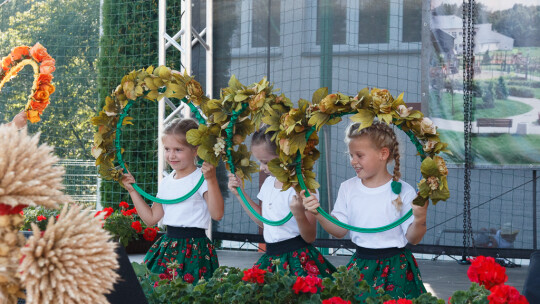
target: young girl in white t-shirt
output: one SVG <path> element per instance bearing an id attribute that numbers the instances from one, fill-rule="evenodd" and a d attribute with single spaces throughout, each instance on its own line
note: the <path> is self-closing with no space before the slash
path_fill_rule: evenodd
<path id="1" fill-rule="evenodd" d="M 416 261 L 411 252 L 404 247 L 407 243 L 418 244 L 426 232 L 426 218 L 428 202 L 422 207 L 411 204 L 416 195 L 414 188 L 400 179 L 399 163 L 399 148 L 395 133 L 385 122 L 374 122 L 372 126 L 359 130 L 359 123 L 354 124 L 347 129 L 346 137 L 351 165 L 355 170 L 357 175 L 341 184 L 332 214 L 337 220 L 353 226 L 367 228 L 381 227 L 398 220 L 412 208 L 413 216 L 397 227 L 386 231 L 375 233 L 366 233 L 350 232 L 352 242 L 356 244 L 356 252 L 349 261 L 348 268 L 355 267 L 360 269 L 363 279 L 367 281 L 371 288 L 370 292 L 359 294 L 357 299 L 362 302 L 368 297 L 375 296 L 378 289 L 382 288 L 394 298 L 414 298 L 426 292 Z M 320 204 L 315 196 L 305 197 L 303 190 L 301 195 L 305 209 L 311 211 L 325 230 L 337 238 L 343 238 L 349 230 L 339 227 L 326 219 L 315 210 Z M 392 189 L 392 183 L 401 183 L 401 193 L 395 194 Z M 388 172 L 387 165 L 391 160 L 395 161 L 393 175 Z"/>
<path id="2" fill-rule="evenodd" d="M 122 182 L 128 191 L 140 217 L 150 227 L 162 219 L 167 228 L 166 234 L 156 241 L 144 258 L 144 262 L 152 273 L 167 273 L 167 263 L 176 261 L 179 265 L 177 271 L 179 276 L 189 283 L 195 283 L 202 277 L 208 280 L 219 266 L 218 260 L 214 246 L 205 234 L 205 229 L 209 228 L 210 220 L 220 220 L 224 213 L 224 202 L 217 181 L 215 167 L 205 162 L 200 169 L 196 165 L 197 147 L 190 145 L 186 139 L 186 134 L 189 130 L 198 128 L 197 123 L 191 119 L 175 119 L 166 126 L 161 139 L 163 143 L 165 156 L 167 162 L 173 171 L 160 182 L 156 196 L 161 199 L 175 199 L 183 196 L 191 191 L 203 175 L 205 180 L 199 190 L 186 200 L 175 204 L 163 204 L 154 202 L 152 207 L 148 206 L 139 193 L 133 188 L 134 178 L 130 173 L 124 174 Z"/>
<path id="3" fill-rule="evenodd" d="M 282 191 L 283 184 L 272 175 L 268 168 L 268 162 L 277 157 L 277 147 L 271 140 L 273 132 L 264 133 L 268 127 L 263 127 L 252 136 L 251 151 L 253 155 L 260 163 L 260 171 L 269 175 L 265 180 L 257 197 L 262 203 L 258 206 L 244 191 L 241 181 L 237 176 L 229 173 L 229 189 L 241 200 L 236 187 L 241 188 L 249 204 L 260 214 L 265 218 L 274 221 L 283 219 L 288 213 L 292 211 L 293 217 L 283 225 L 275 226 L 264 224 L 250 213 L 244 203 L 242 205 L 251 218 L 263 229 L 263 234 L 266 245 L 266 253 L 255 263 L 254 267 L 273 272 L 277 269 L 289 269 L 291 274 L 299 276 L 313 275 L 323 277 L 329 277 L 336 269 L 331 263 L 327 261 L 317 249 L 310 244 L 316 239 L 316 219 L 311 213 L 306 211 L 293 188 L 290 188 L 286 191 Z M 271 261 L 280 259 L 279 265 L 274 265 Z"/>

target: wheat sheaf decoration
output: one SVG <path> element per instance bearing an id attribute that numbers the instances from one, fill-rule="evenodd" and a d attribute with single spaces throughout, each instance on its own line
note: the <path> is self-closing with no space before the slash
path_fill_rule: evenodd
<path id="1" fill-rule="evenodd" d="M 53 153 L 53 148 L 45 144 L 39 145 L 39 134 L 32 136 L 27 135 L 26 129 L 19 131 L 13 126 L 5 125 L 0 125 L 0 273 L 0 303 L 17 303 L 17 297 L 24 297 L 16 267 L 20 259 L 20 248 L 24 245 L 25 239 L 19 232 L 24 220 L 20 213 L 22 209 L 28 206 L 35 206 L 39 205 L 49 208 L 55 208 L 60 203 L 71 203 L 71 198 L 62 192 L 63 188 L 62 181 L 64 173 L 64 167 L 56 166 L 58 159 Z"/>
<path id="2" fill-rule="evenodd" d="M 12 49 L 9 55 L 2 58 L 0 65 L 0 92 L 5 84 L 17 76 L 18 73 L 27 65 L 33 66 L 34 76 L 33 86 L 26 105 L 25 110 L 28 120 L 33 123 L 40 121 L 40 117 L 45 109 L 49 104 L 49 97 L 55 90 L 55 86 L 51 84 L 53 78 L 52 74 L 55 70 L 55 61 L 47 52 L 46 48 L 37 42 L 33 47 L 25 46 L 18 46 Z"/>
<path id="3" fill-rule="evenodd" d="M 116 271 L 119 267 L 115 250 L 118 243 L 111 241 L 111 235 L 102 228 L 103 215 L 94 216 L 94 212 L 79 205 L 64 205 L 56 223 L 52 217 L 45 231 L 42 234 L 36 224 L 32 224 L 33 234 L 29 239 L 25 247 L 21 249 L 22 260 L 18 270 L 20 274 L 22 283 L 26 290 L 27 303 L 43 304 L 48 303 L 108 303 L 104 294 L 112 291 L 114 284 L 119 277 Z"/>

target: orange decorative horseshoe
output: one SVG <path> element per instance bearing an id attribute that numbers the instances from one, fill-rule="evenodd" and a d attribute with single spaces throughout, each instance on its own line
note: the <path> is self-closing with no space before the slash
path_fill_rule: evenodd
<path id="1" fill-rule="evenodd" d="M 32 65 L 34 72 L 34 79 L 33 86 L 26 105 L 25 110 L 28 120 L 33 123 L 40 121 L 40 116 L 49 103 L 49 96 L 55 91 L 55 87 L 51 83 L 53 78 L 52 74 L 55 70 L 55 60 L 48 54 L 46 49 L 40 43 L 36 43 L 33 47 L 25 46 L 20 46 L 13 48 L 10 54 L 2 59 L 0 73 L 0 92 L 5 83 L 15 77 L 22 68 L 27 65 Z"/>

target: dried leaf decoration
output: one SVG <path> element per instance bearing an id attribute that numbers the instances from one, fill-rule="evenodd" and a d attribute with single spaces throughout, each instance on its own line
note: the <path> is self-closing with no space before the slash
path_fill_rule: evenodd
<path id="1" fill-rule="evenodd" d="M 117 150 L 115 143 L 117 125 L 124 110 L 130 100 L 136 102 L 141 98 L 153 101 L 166 97 L 170 99 L 182 99 L 186 97 L 190 103 L 200 106 L 204 109 L 207 105 L 208 99 L 204 93 L 200 84 L 191 76 L 174 71 L 164 65 L 155 68 L 151 66 L 145 69 L 133 71 L 123 77 L 121 82 L 110 96 L 106 97 L 104 106 L 97 116 L 91 119 L 92 124 L 97 126 L 97 131 L 94 135 L 94 144 L 90 153 L 96 158 L 99 173 L 103 179 L 120 181 L 121 175 L 115 164 Z M 133 125 L 133 117 L 126 116 L 121 125 Z"/>
<path id="2" fill-rule="evenodd" d="M 322 126 L 336 124 L 342 120 L 342 116 L 349 115 L 352 122 L 360 122 L 360 129 L 368 127 L 377 119 L 388 124 L 393 124 L 417 139 L 420 145 L 416 148 L 424 159 L 421 169 L 424 178 L 418 185 L 420 195 L 413 203 L 422 205 L 428 197 L 435 205 L 438 201 L 448 199 L 450 195 L 447 182 L 447 176 L 448 172 L 444 160 L 435 154 L 443 152 L 451 154 L 446 143 L 441 142 L 437 128 L 429 118 L 424 117 L 423 113 L 408 107 L 403 100 L 403 94 L 395 98 L 385 89 L 375 88 L 371 89 L 365 88 L 359 91 L 356 96 L 348 96 L 341 93 L 328 94 L 327 88 L 320 88 L 314 92 L 311 102 L 301 99 L 298 103 L 298 108 L 294 108 L 280 118 L 272 117 L 265 119 L 271 125 L 272 130 L 279 130 L 276 142 L 280 151 L 278 159 L 272 160 L 269 164 L 269 168 L 273 175 L 284 184 L 283 189 L 294 187 L 297 191 L 301 190 L 296 172 L 297 160 L 297 153 L 301 155 L 301 170 L 307 189 L 312 191 L 320 186 L 315 180 L 313 168 L 315 162 L 319 157 L 319 152 L 316 148 L 318 141 L 317 132 Z M 306 139 L 307 134 L 313 128 L 314 132 Z"/>
<path id="3" fill-rule="evenodd" d="M 190 144 L 198 146 L 198 157 L 216 166 L 220 160 L 224 161 L 228 170 L 231 170 L 231 162 L 234 167 L 236 174 L 242 179 L 251 180 L 251 174 L 258 172 L 258 166 L 255 162 L 250 160 L 251 153 L 244 143 L 247 136 L 258 130 L 263 122 L 269 124 L 269 120 L 279 121 L 281 115 L 289 111 L 292 105 L 289 99 L 282 94 L 278 96 L 270 83 L 264 78 L 259 82 L 246 86 L 239 82 L 233 74 L 227 88 L 222 89 L 220 99 L 213 99 L 202 105 L 203 112 L 208 117 L 207 125 L 199 125 L 199 129 L 187 131 L 187 140 Z M 232 122 L 235 111 L 237 112 L 236 121 Z M 226 141 L 230 141 L 228 146 Z"/>

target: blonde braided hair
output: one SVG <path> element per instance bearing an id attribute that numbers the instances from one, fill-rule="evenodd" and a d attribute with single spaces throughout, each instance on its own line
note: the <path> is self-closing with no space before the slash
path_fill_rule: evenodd
<path id="1" fill-rule="evenodd" d="M 347 128 L 345 140 L 346 144 L 348 145 L 352 139 L 364 136 L 368 136 L 377 149 L 388 148 L 389 150 L 390 156 L 387 161 L 394 160 L 393 181 L 398 183 L 401 176 L 400 167 L 400 160 L 399 143 L 395 133 L 389 125 L 383 122 L 378 121 L 374 121 L 371 126 L 359 130 L 360 123 L 354 123 Z M 398 195 L 396 199 L 392 201 L 397 210 L 400 211 L 402 206 L 402 201 L 398 192 Z"/>

